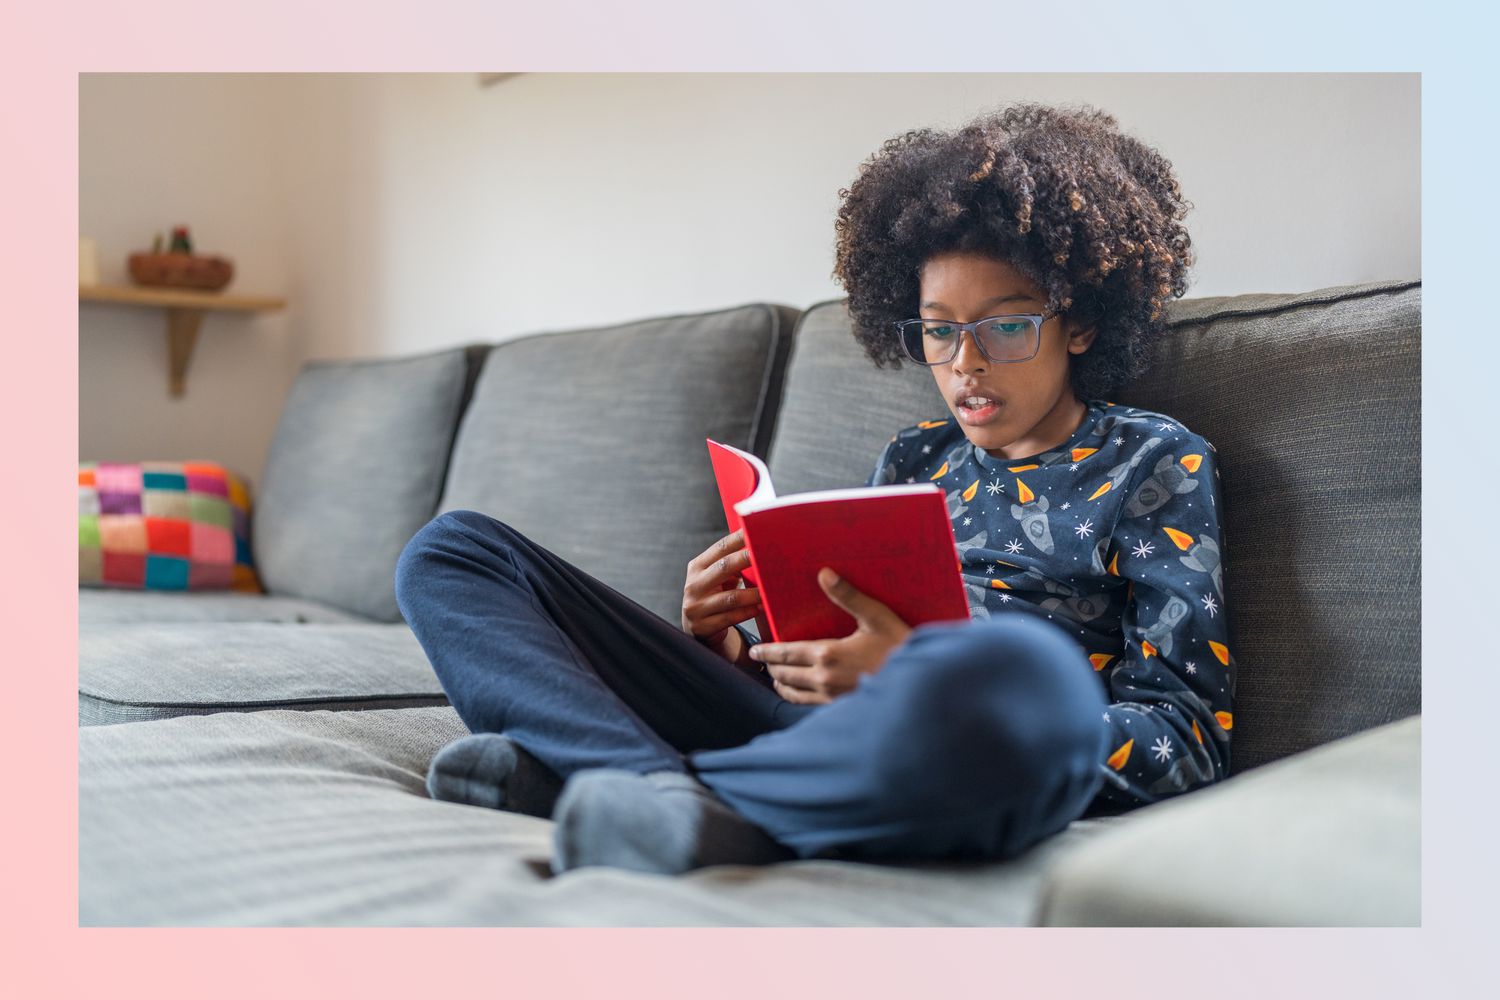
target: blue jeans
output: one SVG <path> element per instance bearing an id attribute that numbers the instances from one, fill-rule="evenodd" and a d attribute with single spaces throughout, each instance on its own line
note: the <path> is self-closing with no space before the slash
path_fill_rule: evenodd
<path id="1" fill-rule="evenodd" d="M 885 859 L 1005 858 L 1024 850 L 1082 815 L 1100 786 L 1106 736 L 1104 691 L 1083 652 L 1059 627 L 1021 611 L 981 621 L 922 625 L 851 692 L 827 704 L 801 705 L 783 700 L 769 684 L 719 657 L 687 633 L 486 514 L 457 509 L 436 516 L 410 540 L 397 562 L 396 598 L 457 713 L 472 732 L 502 732 L 564 778 L 587 767 L 691 772 L 730 806 L 802 857 Z"/>

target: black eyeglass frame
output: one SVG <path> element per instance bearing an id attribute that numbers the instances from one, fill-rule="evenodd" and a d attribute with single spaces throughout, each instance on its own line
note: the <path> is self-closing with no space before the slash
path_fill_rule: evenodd
<path id="1" fill-rule="evenodd" d="M 967 323 L 916 318 L 894 322 L 899 346 L 906 357 L 915 363 L 928 367 L 951 363 L 961 348 L 963 334 L 967 332 L 984 358 L 994 364 L 1019 363 L 1031 360 L 1039 353 L 1041 341 L 1041 328 L 1048 318 L 1059 315 L 1060 310 L 1048 308 L 1039 314 L 1003 314 L 986 317 Z M 1024 358 L 997 359 L 989 355 L 977 335 L 977 326 L 996 320 L 1011 320 L 1026 319 L 1032 324 L 1034 332 L 1032 352 Z M 952 352 L 945 360 L 931 361 L 914 357 L 906 342 L 905 330 L 908 326 L 928 324 L 932 322 L 948 322 L 959 330 L 959 335 L 954 339 Z"/>

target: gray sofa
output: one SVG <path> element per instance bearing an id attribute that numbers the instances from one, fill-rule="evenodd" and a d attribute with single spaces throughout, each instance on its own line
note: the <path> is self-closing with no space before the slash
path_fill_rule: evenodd
<path id="1" fill-rule="evenodd" d="M 252 549 L 268 594 L 79 591 L 79 911 L 81 924 L 679 925 L 1418 924 L 1420 711 L 1420 281 L 1396 281 L 1313 291 L 1178 300 L 1153 373 L 1115 398 L 1170 413 L 1217 445 L 1222 475 L 1228 588 L 1239 670 L 1230 779 L 1124 815 L 1083 820 L 1011 862 L 872 865 L 826 860 L 711 868 L 672 878 L 596 868 L 550 877 L 548 820 L 428 800 L 422 782 L 432 753 L 465 732 L 394 603 L 393 568 L 405 541 L 437 512 L 468 507 L 493 514 L 675 622 L 686 562 L 725 530 L 702 439 L 708 436 L 766 454 L 779 492 L 861 484 L 894 429 L 945 412 L 925 369 L 874 369 L 854 345 L 843 299 L 799 310 L 767 303 L 382 360 L 308 363 L 289 393 L 253 505 Z"/>

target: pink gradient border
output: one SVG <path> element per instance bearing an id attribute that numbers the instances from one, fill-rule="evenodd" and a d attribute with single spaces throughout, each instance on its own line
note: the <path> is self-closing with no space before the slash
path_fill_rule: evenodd
<path id="1" fill-rule="evenodd" d="M 1436 96 L 1460 109 L 1488 58 L 1477 46 L 1494 33 L 1413 20 L 1415 8 L 1372 1 L 1340 11 L 1268 1 L 1231 12 L 1178 4 L 1159 17 L 1143 14 L 1146 3 L 1074 2 L 1065 9 L 968 0 L 923 13 L 909 4 L 764 1 L 741 9 L 700 4 L 578 2 L 522 5 L 434 0 L 417 4 L 269 0 L 234 11 L 178 0 L 139 0 L 133 4 L 7 5 L 0 48 L 0 179 L 8 233 L 0 249 L 11 327 L 1 406 L 11 448 L 6 506 L 9 550 L 26 570 L 2 574 L 10 706 L 3 732 L 11 774 L 5 829 L 4 958 L 10 996 L 196 997 L 489 995 L 512 996 L 1141 996 L 1200 995 L 1403 996 L 1461 987 L 1479 975 L 1486 893 L 1468 892 L 1456 874 L 1489 849 L 1432 814 L 1435 800 L 1459 801 L 1463 786 L 1428 767 L 1426 838 L 1446 849 L 1426 853 L 1424 929 L 1403 931 L 1151 930 L 349 930 L 79 929 L 77 919 L 75 459 L 77 436 L 77 342 L 72 283 L 77 210 L 77 73 L 91 71 L 478 71 L 483 69 L 653 71 L 995 71 L 985 52 L 953 42 L 1026 35 L 1031 44 L 1007 51 L 1007 70 L 1423 70 L 1425 126 Z M 914 25 L 932 34 L 928 57 L 908 50 Z M 1443 681 L 1432 677 L 1426 706 L 1441 722 Z M 1425 752 L 1444 752 L 1458 736 L 1435 735 Z M 1427 224 L 1442 224 L 1430 200 Z M 1436 281 L 1429 303 L 1447 293 Z M 1451 261 L 1433 251 L 1435 270 Z"/>

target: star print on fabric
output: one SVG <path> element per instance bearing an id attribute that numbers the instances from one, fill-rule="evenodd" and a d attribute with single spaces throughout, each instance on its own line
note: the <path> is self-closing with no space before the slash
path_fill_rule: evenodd
<path id="1" fill-rule="evenodd" d="M 1214 707 L 1230 708 L 1230 674 L 1209 651 L 1209 637 L 1219 638 L 1218 612 L 1228 615 L 1225 596 L 1210 578 L 1208 539 L 1225 546 L 1217 506 L 1219 482 L 1202 474 L 1202 463 L 1218 474 L 1210 448 L 1172 415 L 1111 406 L 1112 421 L 1087 440 L 1104 454 L 1080 458 L 1066 447 L 1016 464 L 1037 469 L 1020 478 L 1001 478 L 1007 463 L 990 459 L 955 436 L 898 437 L 890 458 L 911 471 L 890 480 L 923 483 L 945 458 L 950 464 L 938 486 L 968 493 L 967 509 L 950 493 L 951 525 L 960 537 L 974 536 L 974 551 L 960 552 L 961 571 L 979 618 L 1025 611 L 1060 627 L 1086 651 L 1111 694 L 1099 716 L 1106 731 L 1117 734 L 1107 753 L 1115 753 L 1134 736 L 1133 755 L 1126 753 L 1105 798 L 1117 803 L 1153 801 L 1197 780 L 1194 766 L 1227 743 L 1227 733 L 1207 729 L 1190 692 L 1207 704 L 1215 688 L 1197 685 L 1218 681 L 1222 689 Z M 1189 458 L 1190 470 L 1174 457 L 1149 492 L 1138 489 L 1164 458 L 1159 439 L 1182 442 L 1185 450 L 1205 453 Z M 1105 480 L 1114 482 L 1104 504 L 1089 501 Z M 1177 495 L 1175 485 L 1197 478 L 1195 495 Z M 1088 623 L 1074 619 L 1079 607 L 1100 610 Z M 1162 609 L 1169 592 L 1179 595 L 1169 616 Z M 1133 502 L 1137 514 L 1126 517 L 1115 505 Z M 1146 625 L 1156 628 L 1149 646 L 1142 641 Z M 1159 647 L 1169 632 L 1173 639 L 1165 656 Z M 1049 513 L 1030 501 L 1051 502 Z M 1190 734 L 1190 713 L 1199 728 Z M 1079 545 L 1065 540 L 1070 529 Z M 975 532 L 987 528 L 988 542 Z M 1134 578 L 1134 593 L 1123 586 Z"/>

